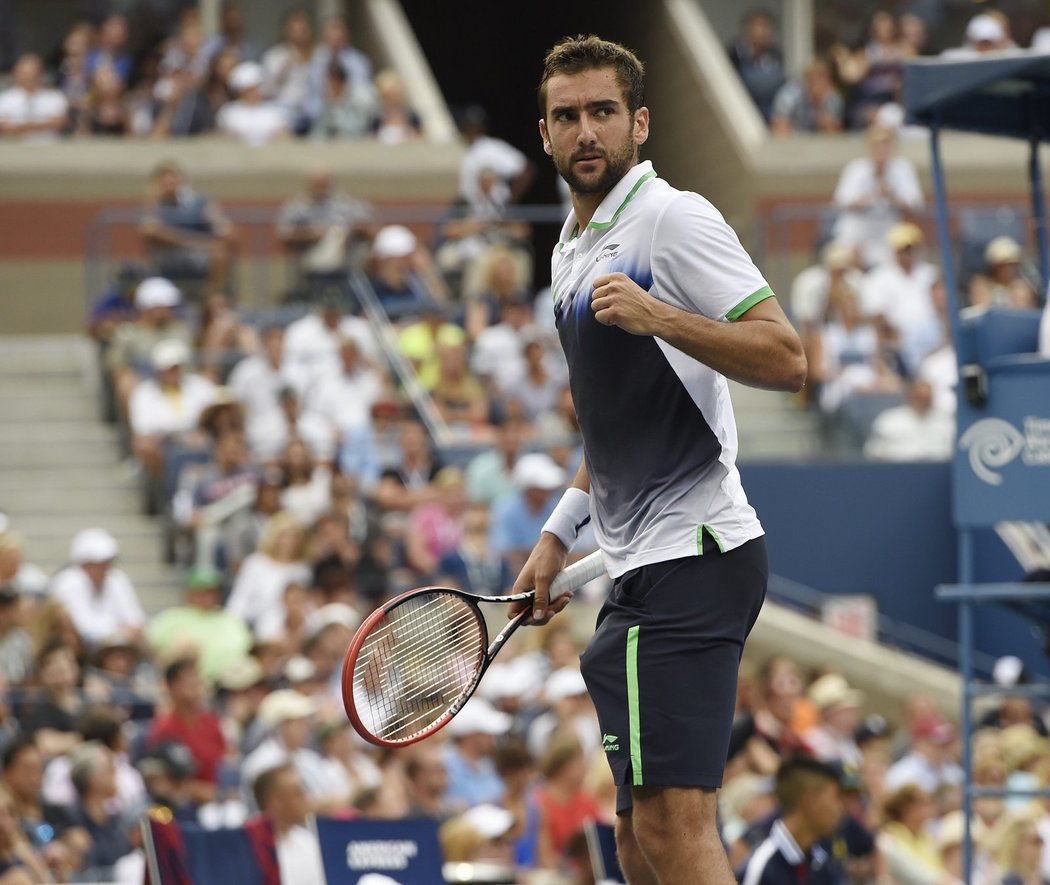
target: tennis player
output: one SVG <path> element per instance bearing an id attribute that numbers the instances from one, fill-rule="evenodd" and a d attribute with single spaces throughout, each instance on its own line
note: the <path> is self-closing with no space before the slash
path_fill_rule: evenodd
<path id="1" fill-rule="evenodd" d="M 562 40 L 547 54 L 538 93 L 542 144 L 571 190 L 572 207 L 551 258 L 554 308 L 584 442 L 584 461 L 517 578 L 515 592 L 536 588 L 533 619 L 541 624 L 567 604 L 567 597 L 550 604 L 548 591 L 583 525 L 591 519 L 613 585 L 580 663 L 603 730 L 604 748 L 618 785 L 617 843 L 621 864 L 632 883 L 729 883 L 734 881 L 716 826 L 716 789 L 721 785 L 734 709 L 737 674 L 743 645 L 765 597 L 767 565 L 762 526 L 746 499 L 735 464 L 737 438 L 726 378 L 765 388 L 799 391 L 808 369 L 800 341 L 763 277 L 717 210 L 704 197 L 672 188 L 638 155 L 649 134 L 650 115 L 643 103 L 643 65 L 629 49 L 591 35 Z"/>

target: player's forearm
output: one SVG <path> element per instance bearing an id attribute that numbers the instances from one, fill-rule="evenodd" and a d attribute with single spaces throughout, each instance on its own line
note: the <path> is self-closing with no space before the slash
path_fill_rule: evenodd
<path id="1" fill-rule="evenodd" d="M 770 389 L 799 391 L 806 380 L 807 364 L 800 339 L 791 327 L 770 319 L 757 319 L 730 323 L 717 321 L 664 304 L 656 313 L 653 334 L 677 349 L 732 379 L 748 385 Z"/>

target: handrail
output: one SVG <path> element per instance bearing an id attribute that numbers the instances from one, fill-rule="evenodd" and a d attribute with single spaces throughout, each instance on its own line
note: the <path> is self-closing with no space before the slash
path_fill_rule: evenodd
<path id="1" fill-rule="evenodd" d="M 452 443 L 452 431 L 436 407 L 430 394 L 421 383 L 414 368 L 400 351 L 394 330 L 368 278 L 360 270 L 354 269 L 349 276 L 350 284 L 390 366 L 398 378 L 427 429 L 435 445 L 442 448 Z"/>

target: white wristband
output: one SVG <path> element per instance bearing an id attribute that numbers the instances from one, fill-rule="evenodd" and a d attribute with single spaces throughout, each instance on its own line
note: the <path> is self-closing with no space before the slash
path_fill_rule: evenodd
<path id="1" fill-rule="evenodd" d="M 543 526 L 542 531 L 555 534 L 567 549 L 571 550 L 582 528 L 590 520 L 590 495 L 581 489 L 571 486 L 565 492 L 551 515 Z"/>

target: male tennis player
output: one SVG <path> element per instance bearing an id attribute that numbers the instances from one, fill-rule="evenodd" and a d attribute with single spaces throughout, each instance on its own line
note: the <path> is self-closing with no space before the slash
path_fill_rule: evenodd
<path id="1" fill-rule="evenodd" d="M 721 784 L 734 708 L 737 673 L 743 644 L 765 597 L 767 567 L 762 527 L 743 493 L 735 463 L 737 440 L 726 377 L 756 386 L 795 391 L 805 382 L 806 362 L 799 338 L 731 228 L 705 198 L 670 187 L 638 154 L 649 133 L 649 110 L 643 106 L 643 66 L 631 50 L 592 36 L 566 39 L 549 50 L 539 88 L 542 144 L 571 190 L 572 207 L 551 260 L 554 307 L 584 442 L 585 462 L 546 525 L 516 583 L 515 592 L 535 587 L 534 619 L 541 623 L 568 601 L 548 602 L 548 590 L 583 524 L 591 517 L 613 586 L 581 665 L 602 726 L 604 747 L 619 787 L 617 841 L 621 863 L 631 883 L 734 882 L 716 827 L 716 790 Z"/>

